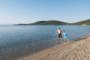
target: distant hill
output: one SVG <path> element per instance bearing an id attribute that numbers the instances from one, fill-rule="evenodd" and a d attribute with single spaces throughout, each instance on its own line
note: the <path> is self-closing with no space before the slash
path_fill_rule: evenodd
<path id="1" fill-rule="evenodd" d="M 53 20 L 49 20 L 51 21 L 38 21 L 34 23 L 28 24 L 18 24 L 21 25 L 67 25 L 69 23 L 59 21 Z"/>
<path id="2" fill-rule="evenodd" d="M 74 23 L 69 24 L 71 25 L 84 25 L 82 24 L 90 25 L 90 19 L 88 19 L 86 20 Z"/>
<path id="3" fill-rule="evenodd" d="M 74 23 L 68 23 L 60 21 L 53 20 L 47 21 L 38 21 L 34 23 L 28 24 L 17 24 L 20 25 L 90 25 L 90 19 L 86 20 Z"/>

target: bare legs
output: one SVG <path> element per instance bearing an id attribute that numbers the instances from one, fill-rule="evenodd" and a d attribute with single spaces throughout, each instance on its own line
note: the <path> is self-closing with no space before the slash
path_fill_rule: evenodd
<path id="1" fill-rule="evenodd" d="M 66 38 L 65 37 L 64 42 L 66 42 Z"/>
<path id="2" fill-rule="evenodd" d="M 60 38 L 58 38 L 58 44 L 60 44 Z"/>
<path id="3" fill-rule="evenodd" d="M 69 43 L 69 39 L 67 38 L 66 38 L 65 37 L 64 42 L 66 42 L 66 39 L 67 39 Z"/>
<path id="4" fill-rule="evenodd" d="M 70 41 L 67 37 L 68 41 L 69 43 Z"/>
<path id="5" fill-rule="evenodd" d="M 58 44 L 61 44 L 62 42 L 62 38 L 58 38 Z M 68 40 L 69 43 L 71 41 L 67 38 L 65 38 L 64 37 L 64 42 L 66 42 L 66 39 Z"/>
<path id="6" fill-rule="evenodd" d="M 61 39 L 61 44 L 62 42 L 62 37 Z"/>
<path id="7" fill-rule="evenodd" d="M 58 38 L 58 44 L 62 43 L 62 39 L 63 38 L 59 39 L 61 38 Z"/>

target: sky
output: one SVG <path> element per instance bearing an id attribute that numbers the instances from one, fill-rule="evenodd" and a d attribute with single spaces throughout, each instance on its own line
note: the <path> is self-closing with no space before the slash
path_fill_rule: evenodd
<path id="1" fill-rule="evenodd" d="M 27 23 L 33 23 L 37 21 L 43 21 L 52 20 L 56 20 L 65 22 L 72 23 L 88 19 L 90 19 L 90 0 L 0 0 L 0 24 L 12 24 Z"/>

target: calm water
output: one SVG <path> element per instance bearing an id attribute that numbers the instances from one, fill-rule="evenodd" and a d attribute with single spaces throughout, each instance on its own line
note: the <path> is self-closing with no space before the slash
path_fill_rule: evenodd
<path id="1" fill-rule="evenodd" d="M 41 25 L 34 25 L 30 26 L 26 25 L 28 26 L 0 26 L 0 60 L 7 60 L 5 59 L 9 60 L 7 59 L 11 60 L 8 58 L 13 58 L 18 57 L 22 55 L 29 54 L 27 53 L 31 54 L 35 52 L 40 51 L 47 48 L 57 45 L 58 45 L 57 30 L 59 26 L 62 30 L 65 30 L 70 40 L 72 40 L 88 34 L 90 34 L 90 26 L 71 26 L 59 25 L 53 26 L 55 25 L 45 25 L 39 26 Z"/>

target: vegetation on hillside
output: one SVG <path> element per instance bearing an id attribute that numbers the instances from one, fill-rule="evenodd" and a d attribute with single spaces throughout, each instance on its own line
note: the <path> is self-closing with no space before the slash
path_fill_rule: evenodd
<path id="1" fill-rule="evenodd" d="M 74 23 L 69 23 L 58 21 L 54 20 L 46 21 L 39 21 L 34 23 L 28 24 L 17 24 L 20 25 L 84 25 L 82 24 L 90 25 L 90 19 L 86 20 Z"/>
<path id="2" fill-rule="evenodd" d="M 69 24 L 64 22 L 53 20 L 49 21 L 39 21 L 34 23 L 28 24 L 18 24 L 21 25 L 65 25 Z"/>
<path id="3" fill-rule="evenodd" d="M 90 25 L 90 19 L 82 21 L 79 22 L 69 24 L 71 25 L 82 25 L 83 24 Z"/>

